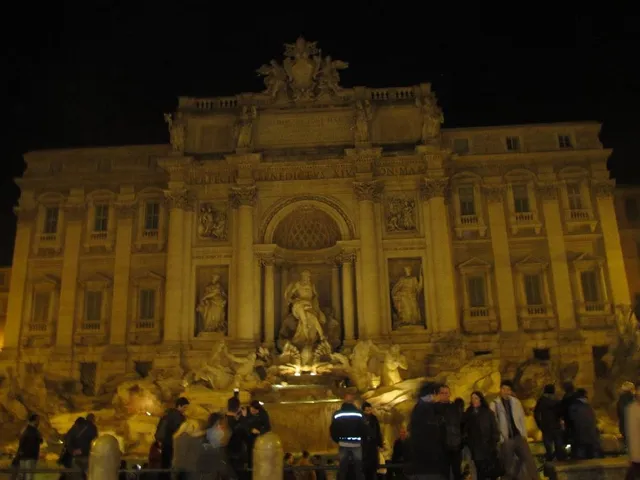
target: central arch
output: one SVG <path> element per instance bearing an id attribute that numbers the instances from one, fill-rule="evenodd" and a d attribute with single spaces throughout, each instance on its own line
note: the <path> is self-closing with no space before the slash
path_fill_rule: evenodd
<path id="1" fill-rule="evenodd" d="M 285 249 L 310 250 L 326 248 L 334 245 L 338 240 L 351 240 L 354 236 L 354 225 L 338 203 L 328 198 L 311 196 L 300 196 L 284 200 L 275 204 L 267 214 L 260 233 L 264 244 L 276 244 Z"/>

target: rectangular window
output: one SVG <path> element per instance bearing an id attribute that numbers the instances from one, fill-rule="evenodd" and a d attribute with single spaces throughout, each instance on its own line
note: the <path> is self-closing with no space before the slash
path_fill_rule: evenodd
<path id="1" fill-rule="evenodd" d="M 50 304 L 51 292 L 37 292 L 34 296 L 34 303 L 32 323 L 39 324 L 44 324 L 48 323 L 49 319 Z"/>
<path id="2" fill-rule="evenodd" d="M 469 151 L 469 144 L 468 139 L 464 138 L 457 138 L 453 140 L 453 149 L 454 153 L 459 154 L 467 154 Z"/>
<path id="3" fill-rule="evenodd" d="M 469 303 L 470 308 L 482 307 L 486 307 L 485 282 L 484 276 L 471 276 L 473 277 L 468 277 L 467 282 L 468 287 Z"/>
<path id="4" fill-rule="evenodd" d="M 508 151 L 519 151 L 521 147 L 520 146 L 520 138 L 516 136 L 510 136 L 506 138 L 506 146 Z"/>
<path id="5" fill-rule="evenodd" d="M 459 188 L 458 191 L 460 206 L 460 211 L 462 216 L 471 215 L 476 215 L 475 208 L 474 190 L 473 186 L 465 186 Z"/>
<path id="6" fill-rule="evenodd" d="M 145 206 L 144 227 L 145 230 L 159 230 L 159 224 L 160 204 L 157 202 L 147 202 Z"/>
<path id="7" fill-rule="evenodd" d="M 102 291 L 87 291 L 85 297 L 85 320 L 88 322 L 100 322 L 102 314 Z"/>
<path id="8" fill-rule="evenodd" d="M 514 203 L 515 213 L 526 213 L 530 212 L 529 198 L 527 186 L 525 185 L 514 185 L 512 187 Z"/>
<path id="9" fill-rule="evenodd" d="M 528 306 L 539 306 L 544 304 L 542 292 L 542 280 L 541 275 L 537 274 L 531 275 L 524 275 L 524 285 L 525 289 L 526 301 Z"/>
<path id="10" fill-rule="evenodd" d="M 579 183 L 567 183 L 567 191 L 569 206 L 570 210 L 582 210 L 583 208 L 582 199 L 581 188 Z"/>
<path id="11" fill-rule="evenodd" d="M 142 320 L 151 320 L 155 318 L 155 296 L 156 292 L 152 289 L 141 289 L 139 296 L 139 318 Z"/>
<path id="12" fill-rule="evenodd" d="M 596 303 L 600 301 L 600 295 L 598 277 L 598 273 L 594 270 L 590 270 L 581 272 L 581 283 L 583 294 L 583 298 L 585 302 L 591 302 Z"/>
<path id="13" fill-rule="evenodd" d="M 43 234 L 56 234 L 58 229 L 59 210 L 58 207 L 47 207 L 45 211 L 45 216 L 43 230 Z"/>
<path id="14" fill-rule="evenodd" d="M 105 204 L 95 205 L 94 216 L 94 232 L 106 232 L 108 229 L 108 224 L 109 206 Z"/>
<path id="15" fill-rule="evenodd" d="M 634 198 L 626 198 L 625 201 L 625 210 L 626 216 L 628 221 L 636 221 L 640 219 L 640 209 L 638 204 L 638 200 Z"/>
<path id="16" fill-rule="evenodd" d="M 572 148 L 572 144 L 571 139 L 569 135 L 558 135 L 558 143 L 560 148 Z"/>

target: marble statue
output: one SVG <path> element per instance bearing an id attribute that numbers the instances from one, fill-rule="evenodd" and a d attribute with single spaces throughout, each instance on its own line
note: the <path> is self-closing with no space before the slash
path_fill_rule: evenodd
<path id="1" fill-rule="evenodd" d="M 319 305 L 319 300 L 316 288 L 311 279 L 311 272 L 305 269 L 301 274 L 300 280 L 290 283 L 287 287 L 285 293 L 285 300 L 290 307 L 291 314 L 297 321 L 296 329 L 291 342 L 299 348 L 306 346 L 312 346 L 318 341 L 323 340 L 325 335 L 323 330 L 323 326 L 326 322 L 326 318 Z"/>
<path id="2" fill-rule="evenodd" d="M 333 351 L 337 350 L 341 344 L 342 338 L 342 330 L 340 322 L 335 318 L 334 312 L 332 308 L 325 308 L 324 312 L 326 320 L 325 324 L 323 326 L 324 333 L 328 343 L 331 347 Z"/>
<path id="3" fill-rule="evenodd" d="M 166 113 L 168 114 L 164 114 L 164 119 L 168 126 L 170 137 L 170 142 L 172 146 L 172 150 L 175 152 L 183 152 L 185 144 L 185 126 L 180 113 L 172 114 Z"/>
<path id="4" fill-rule="evenodd" d="M 226 317 L 227 296 L 220 281 L 220 275 L 213 273 L 210 283 L 206 285 L 203 295 L 196 309 L 199 314 L 201 319 L 200 332 L 221 332 L 225 331 L 227 326 Z"/>
<path id="5" fill-rule="evenodd" d="M 405 275 L 398 280 L 392 287 L 391 294 L 395 315 L 394 327 L 410 325 L 421 325 L 422 323 L 420 308 L 418 301 L 418 296 L 421 295 L 423 287 L 423 274 L 421 269 L 418 279 L 412 275 L 412 267 L 407 265 L 404 268 Z"/>
<path id="6" fill-rule="evenodd" d="M 200 210 L 200 214 L 198 224 L 198 235 L 202 238 L 209 238 L 217 240 L 226 240 L 227 236 L 227 214 L 222 210 L 216 209 L 210 205 L 203 205 Z"/>
<path id="7" fill-rule="evenodd" d="M 340 76 L 339 71 L 348 68 L 348 63 L 338 60 L 334 60 L 329 56 L 327 56 L 322 63 L 318 74 L 319 80 L 319 87 L 320 93 L 326 93 L 334 95 L 338 93 L 341 89 L 339 85 L 340 81 Z"/>
<path id="8" fill-rule="evenodd" d="M 264 93 L 275 99 L 278 93 L 285 91 L 287 83 L 287 74 L 283 67 L 278 64 L 275 60 L 273 60 L 267 65 L 263 65 L 256 71 L 260 76 L 264 76 L 265 89 Z"/>
<path id="9" fill-rule="evenodd" d="M 224 389 L 229 387 L 233 383 L 238 383 L 249 375 L 249 370 L 254 368 L 256 358 L 254 353 L 252 358 L 248 357 L 246 358 L 238 357 L 229 352 L 226 342 L 224 339 L 215 343 L 209 357 L 201 367 L 189 373 L 186 378 L 188 382 L 193 383 L 202 381 L 212 389 Z"/>
<path id="10" fill-rule="evenodd" d="M 385 353 L 381 379 L 382 386 L 392 386 L 401 382 L 402 379 L 399 373 L 399 369 L 407 370 L 408 366 L 407 359 L 400 351 L 399 345 L 393 344 Z"/>
<path id="11" fill-rule="evenodd" d="M 253 140 L 253 122 L 257 115 L 257 108 L 254 106 L 243 106 L 241 117 L 236 125 L 235 132 L 237 140 L 237 148 L 251 148 Z"/>
<path id="12" fill-rule="evenodd" d="M 425 144 L 431 143 L 440 136 L 440 127 L 444 120 L 441 108 L 438 106 L 435 94 L 430 93 L 424 97 L 416 99 L 416 104 L 421 110 L 423 120 L 421 134 L 421 141 Z"/>
<path id="13" fill-rule="evenodd" d="M 374 385 L 374 378 L 377 369 L 375 364 L 378 358 L 382 356 L 382 351 L 370 340 L 361 340 L 356 343 L 350 358 L 351 369 L 349 371 L 349 376 L 359 391 L 363 392 L 371 389 Z"/>
<path id="14" fill-rule="evenodd" d="M 389 211 L 387 219 L 387 231 L 391 232 L 402 231 L 411 231 L 416 229 L 415 214 L 415 200 L 407 198 L 391 198 L 388 205 Z"/>
<path id="15" fill-rule="evenodd" d="M 371 103 L 367 100 L 357 102 L 356 106 L 355 127 L 354 125 L 355 135 L 355 143 L 368 143 L 370 140 L 370 122 L 372 118 L 372 108 Z"/>

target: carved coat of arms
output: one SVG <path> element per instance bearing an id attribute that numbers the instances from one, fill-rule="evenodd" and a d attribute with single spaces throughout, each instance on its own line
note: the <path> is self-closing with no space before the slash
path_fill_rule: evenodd
<path id="1" fill-rule="evenodd" d="M 284 97 L 297 101 L 310 101 L 323 94 L 335 95 L 340 89 L 339 84 L 340 77 L 338 71 L 349 67 L 346 62 L 331 59 L 331 57 L 322 58 L 320 50 L 317 46 L 317 42 L 308 42 L 303 38 L 298 38 L 294 44 L 285 44 L 285 58 L 282 65 L 273 60 L 256 71 L 259 75 L 264 76 L 265 92 L 275 100 Z"/>

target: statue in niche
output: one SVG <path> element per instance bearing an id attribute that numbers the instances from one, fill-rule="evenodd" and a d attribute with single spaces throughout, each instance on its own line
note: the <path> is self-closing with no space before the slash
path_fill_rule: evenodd
<path id="1" fill-rule="evenodd" d="M 402 231 L 411 231 L 416 229 L 415 214 L 415 202 L 413 199 L 403 198 L 392 198 L 389 202 L 389 212 L 387 220 L 387 231 L 391 232 Z"/>
<path id="2" fill-rule="evenodd" d="M 210 205 L 203 205 L 200 210 L 200 214 L 198 226 L 198 235 L 202 238 L 210 238 L 218 240 L 226 240 L 227 234 L 227 216 L 225 211 L 216 209 Z"/>
<path id="3" fill-rule="evenodd" d="M 392 303 L 395 311 L 394 320 L 394 328 L 410 325 L 421 325 L 422 323 L 419 303 L 418 302 L 418 296 L 422 293 L 423 285 L 423 273 L 421 268 L 418 279 L 412 275 L 412 267 L 408 265 L 404 267 L 405 275 L 398 280 L 393 286 L 391 290 Z"/>
<path id="4" fill-rule="evenodd" d="M 431 143 L 440 135 L 440 127 L 444 120 L 441 108 L 438 106 L 436 96 L 432 92 L 422 98 L 416 98 L 416 104 L 421 110 L 423 121 L 421 133 L 421 140 L 423 144 Z"/>
<path id="5" fill-rule="evenodd" d="M 324 340 L 324 335 L 323 326 L 326 322 L 325 316 L 319 306 L 319 301 L 317 291 L 315 286 L 311 280 L 311 272 L 305 269 L 301 274 L 300 280 L 290 283 L 285 292 L 285 300 L 289 306 L 292 314 L 297 321 L 297 326 L 291 342 L 295 345 L 313 345 L 319 340 Z"/>
<path id="6" fill-rule="evenodd" d="M 392 386 L 403 381 L 399 373 L 399 369 L 407 370 L 408 364 L 406 357 L 401 353 L 399 345 L 393 344 L 385 354 L 383 365 L 381 379 L 382 386 Z"/>
<path id="7" fill-rule="evenodd" d="M 236 125 L 235 132 L 237 140 L 237 148 L 251 148 L 253 139 L 253 121 L 257 115 L 257 108 L 254 106 L 243 106 L 241 117 Z"/>
<path id="8" fill-rule="evenodd" d="M 220 275 L 213 273 L 210 283 L 205 286 L 204 293 L 195 311 L 200 314 L 201 322 L 199 332 L 225 332 L 227 327 L 226 314 L 227 296 L 220 281 Z"/>
<path id="9" fill-rule="evenodd" d="M 368 143 L 370 140 L 370 122 L 372 118 L 372 107 L 370 101 L 366 100 L 357 102 L 356 107 L 355 128 L 355 143 Z"/>
<path id="10" fill-rule="evenodd" d="M 164 115 L 164 119 L 168 126 L 170 137 L 170 142 L 172 146 L 172 150 L 175 152 L 183 152 L 185 144 L 185 127 L 181 113 L 174 114 L 166 113 Z"/>

